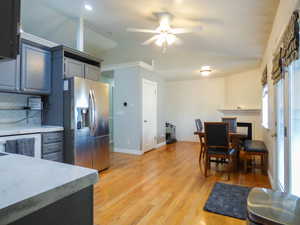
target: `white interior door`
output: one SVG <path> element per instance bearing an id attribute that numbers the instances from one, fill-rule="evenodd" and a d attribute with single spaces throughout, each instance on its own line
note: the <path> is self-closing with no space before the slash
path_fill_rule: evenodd
<path id="1" fill-rule="evenodd" d="M 157 87 L 157 83 L 144 79 L 143 80 L 143 122 L 142 120 L 143 126 L 143 151 L 145 152 L 150 150 L 156 147 L 157 141 Z"/>

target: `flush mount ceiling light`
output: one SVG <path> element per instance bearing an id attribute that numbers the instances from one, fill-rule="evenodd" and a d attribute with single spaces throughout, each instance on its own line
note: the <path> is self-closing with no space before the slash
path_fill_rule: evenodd
<path id="1" fill-rule="evenodd" d="M 203 66 L 200 71 L 200 74 L 205 77 L 209 76 L 212 72 L 212 68 L 211 70 L 210 66 Z"/>
<path id="2" fill-rule="evenodd" d="M 92 11 L 93 9 L 93 7 L 89 4 L 86 3 L 84 6 L 84 8 L 88 11 Z"/>

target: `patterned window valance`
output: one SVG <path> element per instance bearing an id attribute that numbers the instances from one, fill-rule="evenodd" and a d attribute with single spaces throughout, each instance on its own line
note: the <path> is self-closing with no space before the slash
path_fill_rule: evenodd
<path id="1" fill-rule="evenodd" d="M 268 80 L 268 76 L 267 65 L 266 68 L 264 70 L 261 81 L 262 82 L 262 86 L 265 86 L 267 84 Z"/>
<path id="2" fill-rule="evenodd" d="M 299 14 L 296 10 L 293 14 L 291 19 L 285 31 L 283 36 L 282 51 L 282 62 L 284 66 L 288 67 L 291 63 L 299 58 L 299 23 L 298 25 Z"/>
<path id="3" fill-rule="evenodd" d="M 280 80 L 283 78 L 283 74 L 282 59 L 282 49 L 280 48 L 279 52 L 274 56 L 273 60 L 273 64 L 272 77 L 274 84 L 275 84 Z"/>

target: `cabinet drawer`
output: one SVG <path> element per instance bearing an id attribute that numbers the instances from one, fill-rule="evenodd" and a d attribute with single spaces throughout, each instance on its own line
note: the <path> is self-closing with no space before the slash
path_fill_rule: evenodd
<path id="1" fill-rule="evenodd" d="M 55 152 L 57 153 L 53 153 L 44 155 L 43 156 L 42 158 L 46 160 L 61 162 L 63 162 L 63 152 Z"/>
<path id="2" fill-rule="evenodd" d="M 58 142 L 62 142 L 63 140 L 63 133 L 61 132 L 54 132 L 52 133 L 44 133 L 42 137 L 43 137 L 43 144 L 53 143 Z"/>
<path id="3" fill-rule="evenodd" d="M 63 142 L 58 142 L 56 143 L 44 144 L 42 150 L 44 155 L 45 154 L 57 152 L 61 152 L 63 149 Z"/>
<path id="4" fill-rule="evenodd" d="M 64 65 L 65 78 L 80 77 L 84 78 L 84 64 L 83 62 L 72 59 L 66 57 L 64 60 L 65 60 Z"/>
<path id="5" fill-rule="evenodd" d="M 101 73 L 100 67 L 93 66 L 88 64 L 85 64 L 85 78 L 90 80 L 99 81 Z"/>

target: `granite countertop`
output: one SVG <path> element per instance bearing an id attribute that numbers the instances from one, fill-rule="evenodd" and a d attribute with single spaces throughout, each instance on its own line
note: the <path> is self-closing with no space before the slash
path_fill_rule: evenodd
<path id="1" fill-rule="evenodd" d="M 0 225 L 5 225 L 13 222 L 42 208 L 72 194 L 94 184 L 98 181 L 98 171 L 76 166 L 39 159 L 19 155 L 9 154 L 0 156 Z"/>
<path id="2" fill-rule="evenodd" d="M 250 193 L 247 201 L 249 217 L 254 216 L 259 219 L 259 223 L 273 224 L 296 225 L 300 225 L 300 198 L 285 192 L 275 191 L 269 189 L 259 188 L 253 188 Z"/>
<path id="3" fill-rule="evenodd" d="M 42 133 L 48 132 L 63 131 L 64 129 L 63 127 L 57 126 L 12 126 L 10 127 L 0 127 L 0 136 L 20 135 L 23 134 Z"/>

